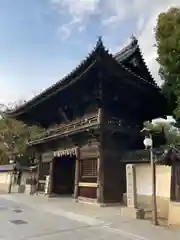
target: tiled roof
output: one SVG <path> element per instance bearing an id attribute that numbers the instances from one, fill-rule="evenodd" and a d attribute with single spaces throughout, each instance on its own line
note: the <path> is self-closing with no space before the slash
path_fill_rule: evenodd
<path id="1" fill-rule="evenodd" d="M 139 48 L 138 42 L 136 38 L 133 38 L 130 44 L 124 48 L 119 52 L 113 56 L 113 55 L 108 52 L 108 50 L 106 50 L 104 46 L 101 38 L 99 38 L 94 48 L 91 53 L 89 53 L 87 57 L 73 70 L 67 75 L 63 78 L 30 100 L 15 109 L 11 110 L 10 110 L 6 112 L 7 116 L 13 116 L 17 114 L 21 114 L 21 112 L 24 112 L 26 108 L 30 108 L 44 100 L 55 94 L 63 89 L 76 81 L 85 73 L 86 73 L 89 68 L 93 67 L 99 56 L 106 54 L 110 55 L 113 58 L 119 63 L 122 64 L 123 61 L 133 55 L 136 50 L 139 49 L 139 53 L 140 55 L 143 60 L 142 55 Z M 148 74 L 150 75 L 150 73 L 147 67 L 148 66 L 146 66 Z M 152 82 L 153 84 L 153 79 Z"/>

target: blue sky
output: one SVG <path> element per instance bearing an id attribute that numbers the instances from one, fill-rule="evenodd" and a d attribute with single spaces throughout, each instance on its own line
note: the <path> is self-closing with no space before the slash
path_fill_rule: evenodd
<path id="1" fill-rule="evenodd" d="M 96 40 L 99 35 L 103 36 L 105 45 L 113 52 L 117 51 L 129 41 L 129 37 L 134 33 L 138 38 L 146 61 L 157 81 L 158 81 L 157 71 L 158 67 L 155 61 L 156 54 L 156 50 L 152 47 L 154 42 L 153 29 L 158 13 L 165 10 L 170 6 L 178 5 L 178 0 L 159 0 L 157 4 L 155 0 L 150 1 L 144 0 L 29 0 L 0 0 L 0 102 L 9 103 L 23 99 L 28 99 L 37 93 L 59 80 L 64 75 L 70 71 L 85 57 L 95 44 Z"/>

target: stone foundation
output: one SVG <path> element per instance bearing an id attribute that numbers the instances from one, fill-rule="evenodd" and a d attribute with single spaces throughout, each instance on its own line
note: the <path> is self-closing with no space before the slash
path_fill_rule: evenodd
<path id="1" fill-rule="evenodd" d="M 145 213 L 143 209 L 137 209 L 130 207 L 125 207 L 127 208 L 122 208 L 121 213 L 122 217 L 124 217 L 136 219 L 145 219 Z"/>
<path id="2" fill-rule="evenodd" d="M 169 211 L 169 202 L 170 202 L 169 198 L 158 197 L 158 196 L 156 197 L 157 205 L 158 217 L 164 219 L 168 219 Z M 152 205 L 152 198 L 151 196 L 141 195 L 137 195 L 137 208 L 140 209 L 144 209 L 148 214 L 151 213 Z M 124 201 L 126 204 L 126 194 L 124 194 Z"/>

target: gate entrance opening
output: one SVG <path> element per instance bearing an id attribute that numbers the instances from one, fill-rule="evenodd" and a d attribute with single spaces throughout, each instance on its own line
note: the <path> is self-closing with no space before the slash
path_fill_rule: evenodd
<path id="1" fill-rule="evenodd" d="M 54 164 L 53 165 L 53 181 L 52 192 L 55 194 L 60 195 L 64 194 L 65 195 L 72 195 L 74 192 L 75 171 L 76 156 L 74 155 L 70 156 L 65 156 L 55 157 L 53 160 Z"/>

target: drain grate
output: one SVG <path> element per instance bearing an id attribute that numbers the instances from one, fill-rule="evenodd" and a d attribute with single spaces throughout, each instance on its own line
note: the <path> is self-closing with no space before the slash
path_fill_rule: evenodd
<path id="1" fill-rule="evenodd" d="M 23 211 L 19 209 L 14 209 L 13 212 L 17 213 L 21 213 Z"/>
<path id="2" fill-rule="evenodd" d="M 10 222 L 16 225 L 28 224 L 27 223 L 27 222 L 22 220 L 10 220 Z"/>

